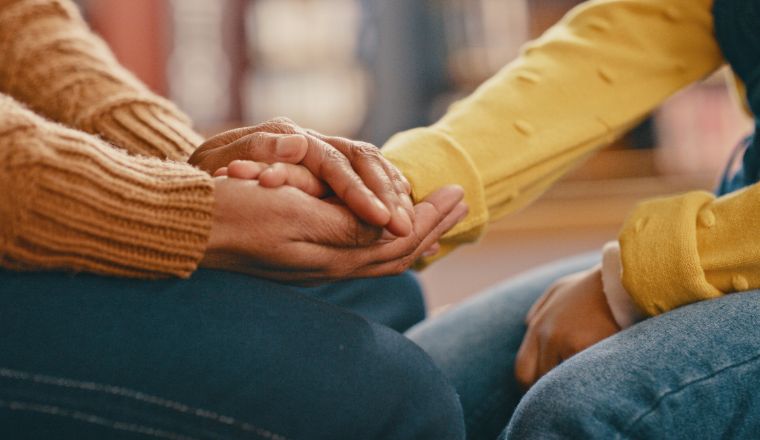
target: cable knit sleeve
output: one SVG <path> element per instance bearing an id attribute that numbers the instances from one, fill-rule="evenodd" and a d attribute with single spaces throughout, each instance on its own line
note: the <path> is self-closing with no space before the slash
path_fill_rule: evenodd
<path id="1" fill-rule="evenodd" d="M 118 63 L 104 42 L 90 31 L 79 12 L 70 0 L 0 0 L 0 92 L 8 94 L 32 108 L 35 112 L 74 128 L 99 136 L 131 153 L 173 160 L 185 160 L 202 141 L 201 137 L 192 129 L 188 118 L 171 103 L 157 96 Z"/>
<path id="2" fill-rule="evenodd" d="M 209 175 L 187 164 L 131 155 L 116 149 L 95 137 L 48 121 L 33 113 L 11 98 L 0 94 L 0 232 L 0 265 L 13 270 L 70 270 L 129 277 L 152 278 L 171 276 L 187 277 L 195 270 L 203 255 L 212 222 L 213 184 Z"/>

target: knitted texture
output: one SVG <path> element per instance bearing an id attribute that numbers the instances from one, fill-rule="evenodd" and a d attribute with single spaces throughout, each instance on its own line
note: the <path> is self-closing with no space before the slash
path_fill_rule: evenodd
<path id="1" fill-rule="evenodd" d="M 207 174 L 186 164 L 130 155 L 92 136 L 48 121 L 26 109 L 10 97 L 0 95 L 0 240 L 0 265 L 15 270 L 74 270 L 129 277 L 152 278 L 172 275 L 186 277 L 192 273 L 203 256 L 212 221 L 213 183 Z"/>
<path id="2" fill-rule="evenodd" d="M 459 245 L 481 237 L 488 222 L 518 210 L 534 200 L 566 173 L 596 150 L 614 141 L 674 93 L 708 75 L 720 66 L 723 60 L 713 32 L 711 9 L 712 0 L 589 0 L 576 8 L 544 35 L 526 46 L 519 57 L 465 99 L 453 105 L 445 116 L 433 126 L 405 132 L 391 138 L 382 151 L 407 176 L 413 187 L 415 200 L 421 200 L 441 185 L 458 184 L 465 188 L 465 199 L 470 209 L 468 217 L 445 236 L 439 257 Z"/>
<path id="3" fill-rule="evenodd" d="M 0 92 L 8 94 L 23 102 L 36 112 L 74 128 L 98 135 L 131 153 L 176 160 L 185 160 L 202 141 L 201 137 L 191 129 L 188 118 L 169 102 L 153 94 L 130 73 L 119 64 L 104 42 L 90 31 L 74 5 L 68 0 L 0 0 Z"/>

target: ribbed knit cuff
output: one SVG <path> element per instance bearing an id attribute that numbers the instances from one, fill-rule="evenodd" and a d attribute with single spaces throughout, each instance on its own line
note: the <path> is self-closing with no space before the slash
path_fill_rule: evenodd
<path id="1" fill-rule="evenodd" d="M 180 161 L 185 161 L 202 142 L 202 137 L 193 130 L 189 119 L 170 102 L 156 95 L 118 63 L 106 44 L 88 29 L 74 5 L 69 0 L 20 0 L 0 9 L 0 51 L 3 55 L 3 61 L 0 65 L 0 88 L 31 107 L 34 111 L 79 130 L 98 135 L 130 153 Z"/>
<path id="2" fill-rule="evenodd" d="M 204 253 L 211 227 L 213 203 L 213 182 L 207 174 L 186 164 L 132 156 L 113 148 L 89 135 L 49 123 L 25 110 L 14 114 L 34 123 L 20 126 L 0 137 L 0 153 L 5 169 L 0 178 L 0 213 L 2 236 L 0 244 L 0 260 L 5 267 L 27 270 L 73 270 L 128 277 L 152 278 L 168 276 L 188 277 L 196 268 Z"/>
<path id="3" fill-rule="evenodd" d="M 151 102 L 129 101 L 109 109 L 101 114 L 96 115 L 88 121 L 84 129 L 89 132 L 98 134 L 118 146 L 126 149 L 132 153 L 184 162 L 203 141 L 202 137 L 193 130 L 183 114 L 176 110 Z"/>

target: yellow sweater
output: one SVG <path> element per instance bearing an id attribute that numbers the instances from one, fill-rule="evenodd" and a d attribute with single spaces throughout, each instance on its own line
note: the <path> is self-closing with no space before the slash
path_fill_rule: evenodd
<path id="1" fill-rule="evenodd" d="M 619 137 L 675 92 L 709 75 L 724 63 L 713 33 L 712 0 L 594 0 L 575 9 L 542 37 L 526 46 L 520 57 L 464 100 L 452 106 L 448 114 L 431 127 L 415 129 L 393 137 L 385 147 L 385 153 L 412 181 L 415 197 L 419 200 L 441 185 L 452 183 L 463 185 L 471 211 L 469 217 L 446 237 L 442 253 L 480 237 L 488 222 L 527 205 L 587 155 Z M 760 204 L 760 185 L 719 199 L 703 191 L 642 203 L 627 220 L 620 234 L 623 284 L 643 312 L 654 315 L 682 305 L 732 292 L 760 288 L 760 243 L 753 232 L 760 228 L 760 217 L 754 211 Z"/>
<path id="2" fill-rule="evenodd" d="M 91 33 L 70 0 L 0 0 L 0 181 L 0 265 L 17 270 L 62 269 L 134 277 L 189 276 L 203 256 L 212 221 L 213 185 L 209 175 L 183 162 L 202 139 L 190 128 L 187 118 L 172 105 L 149 91 L 118 64 L 103 42 Z"/>

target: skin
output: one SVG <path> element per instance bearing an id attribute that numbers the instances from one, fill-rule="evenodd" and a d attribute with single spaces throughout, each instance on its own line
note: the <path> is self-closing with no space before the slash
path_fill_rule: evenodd
<path id="1" fill-rule="evenodd" d="M 269 188 L 277 188 L 283 186 L 293 186 L 314 197 L 324 198 L 331 194 L 330 188 L 317 178 L 304 166 L 284 163 L 277 163 L 271 164 L 260 162 L 240 160 L 232 161 L 228 166 L 218 169 L 213 175 L 217 177 L 224 176 L 247 180 L 257 180 L 261 186 Z"/>
<path id="2" fill-rule="evenodd" d="M 259 185 L 270 188 L 277 188 L 283 186 L 289 186 L 297 188 L 311 196 L 328 200 L 332 203 L 340 203 L 340 200 L 335 198 L 330 189 L 323 182 L 317 179 L 305 166 L 280 163 L 270 164 L 259 162 L 238 160 L 232 162 L 226 167 L 222 167 L 213 174 L 217 177 L 225 176 L 239 179 L 252 180 L 258 180 Z M 440 245 L 436 242 L 421 255 L 425 257 L 433 256 L 440 251 Z M 390 241 L 397 238 L 385 229 L 380 241 Z"/>
<path id="3" fill-rule="evenodd" d="M 609 308 L 603 289 L 601 274 L 601 266 L 589 270 L 577 273 L 561 279 L 551 286 L 533 306 L 526 317 L 527 331 L 517 355 L 515 367 L 515 378 L 526 390 L 564 360 L 606 338 L 620 331 Z"/>
<path id="4" fill-rule="evenodd" d="M 339 157 L 333 153 L 324 153 L 324 137 L 311 139 L 313 132 L 300 131 L 295 135 L 280 132 L 264 133 L 257 130 L 272 130 L 271 125 L 265 125 L 224 133 L 203 145 L 190 161 L 221 179 L 248 181 L 248 186 L 232 191 L 229 200 L 219 196 L 222 211 L 236 212 L 229 218 L 222 216 L 215 224 L 210 249 L 203 264 L 209 267 L 223 267 L 281 280 L 309 283 L 354 277 L 388 275 L 405 271 L 418 257 L 432 255 L 439 251 L 438 241 L 443 234 L 466 216 L 467 208 L 461 202 L 461 188 L 452 188 L 435 193 L 427 200 L 413 209 L 411 230 L 398 238 L 392 233 L 369 225 L 387 226 L 394 222 L 383 223 L 380 211 L 369 213 L 365 209 L 379 205 L 364 191 L 365 200 L 358 203 L 347 194 L 346 186 L 357 185 L 362 178 L 348 171 L 354 164 L 346 158 L 336 163 L 332 175 L 306 159 L 310 151 L 318 151 L 317 158 Z M 526 316 L 527 331 L 516 358 L 515 377 L 526 390 L 564 360 L 619 331 L 604 295 L 600 267 L 562 278 L 548 289 Z M 408 194 L 408 182 L 401 180 L 384 166 L 363 169 L 376 180 L 386 180 L 386 185 L 370 185 L 381 192 L 393 185 L 396 196 Z M 263 214 L 251 212 L 249 217 L 225 206 L 241 203 L 239 195 L 248 190 L 253 194 L 266 189 L 274 192 L 257 194 L 264 198 L 250 206 L 280 206 Z M 345 188 L 336 192 L 348 207 L 335 203 L 329 177 Z M 352 157 L 360 156 L 367 150 L 355 144 L 341 147 Z M 362 219 L 373 218 L 375 222 L 361 223 L 347 209 L 363 211 Z M 310 218 L 309 233 L 294 219 Z M 226 195 L 225 180 L 217 180 L 219 189 Z M 335 224 L 345 224 L 336 234 Z M 386 253 L 378 259 L 377 251 Z M 349 153 L 355 147 L 359 153 Z M 356 231 L 347 236 L 344 231 Z"/>
<path id="5" fill-rule="evenodd" d="M 404 237 L 383 237 L 383 229 L 361 221 L 345 206 L 315 197 L 293 187 L 266 188 L 254 180 L 245 180 L 218 176 L 215 181 L 214 221 L 205 257 L 201 264 L 203 267 L 236 271 L 275 280 L 307 284 L 354 278 L 383 276 L 401 273 L 428 250 L 449 230 L 467 215 L 467 207 L 462 201 L 464 193 L 461 187 L 451 186 L 442 188 L 414 207 L 416 221 L 411 232 Z"/>
<path id="6" fill-rule="evenodd" d="M 259 125 L 225 132 L 210 139 L 198 148 L 188 162 L 212 174 L 235 160 L 248 160 L 267 163 L 277 162 L 302 165 L 323 182 L 360 218 L 369 224 L 384 227 L 397 237 L 405 237 L 412 233 L 415 213 L 410 196 L 411 188 L 409 183 L 397 169 L 381 155 L 376 147 L 367 143 L 323 135 L 314 131 L 303 129 L 288 119 L 279 118 Z"/>

